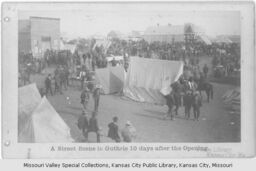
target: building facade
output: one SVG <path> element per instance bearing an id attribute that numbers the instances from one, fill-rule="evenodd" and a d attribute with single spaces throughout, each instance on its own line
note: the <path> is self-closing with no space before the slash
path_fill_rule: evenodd
<path id="1" fill-rule="evenodd" d="M 179 25 L 173 25 L 169 24 L 164 26 L 156 25 L 158 26 L 149 27 L 146 29 L 143 36 L 144 40 L 150 43 L 155 42 L 165 42 L 169 43 L 180 42 L 190 42 L 194 40 L 198 35 L 201 35 L 205 33 L 198 27 L 192 24 L 187 23 L 189 24 Z"/>
<path id="2" fill-rule="evenodd" d="M 60 19 L 56 18 L 36 17 L 30 17 L 29 20 L 19 20 L 19 26 L 18 24 L 19 30 L 18 38 L 19 40 L 19 52 L 28 53 L 32 53 L 35 58 L 39 58 L 43 57 L 44 53 L 47 49 L 52 50 L 59 50 L 60 48 Z"/>

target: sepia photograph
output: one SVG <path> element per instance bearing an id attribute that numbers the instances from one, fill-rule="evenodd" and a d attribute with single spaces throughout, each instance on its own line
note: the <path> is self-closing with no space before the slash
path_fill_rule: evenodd
<path id="1" fill-rule="evenodd" d="M 239 5 L 235 3 L 186 3 L 128 2 L 124 3 L 104 2 L 96 3 L 88 2 L 86 3 L 6 3 L 2 5 L 3 17 L 2 33 L 3 99 L 3 135 L 3 154 L 9 158 L 56 158 L 143 157 L 149 158 L 156 157 L 247 157 L 254 154 L 254 144 L 255 119 L 253 115 L 253 85 L 254 75 L 253 46 L 253 4 L 246 3 Z"/>
<path id="2" fill-rule="evenodd" d="M 103 9 L 95 9 L 90 5 L 82 11 L 19 11 L 18 29 L 19 91 L 19 113 L 18 117 L 19 142 L 39 143 L 60 142 L 96 142 L 100 143 L 111 142 L 240 142 L 240 12 L 217 11 L 175 12 L 164 10 L 153 11 L 149 9 L 140 10 L 134 9 L 126 11 L 126 5 L 121 4 L 114 7 L 105 4 Z"/>

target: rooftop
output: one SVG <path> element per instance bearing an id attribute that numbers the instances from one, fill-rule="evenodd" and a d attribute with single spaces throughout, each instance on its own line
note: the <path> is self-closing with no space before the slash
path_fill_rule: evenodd
<path id="1" fill-rule="evenodd" d="M 56 18 L 44 17 L 30 16 L 30 19 L 40 19 L 53 20 L 60 20 L 60 18 Z"/>

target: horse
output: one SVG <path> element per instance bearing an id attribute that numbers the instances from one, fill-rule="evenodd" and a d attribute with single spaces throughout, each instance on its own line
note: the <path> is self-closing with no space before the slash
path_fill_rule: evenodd
<path id="1" fill-rule="evenodd" d="M 213 99 L 213 85 L 211 83 L 207 82 L 199 82 L 197 90 L 200 92 L 200 96 L 201 95 L 201 91 L 205 91 L 205 92 L 207 96 L 207 101 L 209 104 L 210 98 Z"/>
<path id="2" fill-rule="evenodd" d="M 164 96 L 166 100 L 166 104 L 168 107 L 168 111 L 166 117 L 170 116 L 171 120 L 173 120 L 174 115 L 175 112 L 175 115 L 178 115 L 178 110 L 181 105 L 181 95 L 179 93 L 175 92 L 170 92 L 168 95 Z M 174 113 L 173 112 L 174 109 Z"/>

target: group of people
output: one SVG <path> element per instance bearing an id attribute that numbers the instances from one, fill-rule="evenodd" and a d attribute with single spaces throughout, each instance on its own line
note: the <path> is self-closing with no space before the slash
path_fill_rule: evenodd
<path id="1" fill-rule="evenodd" d="M 66 91 L 67 90 L 69 85 L 69 76 L 70 72 L 68 67 L 66 66 L 64 66 L 58 65 L 54 72 L 54 73 L 53 77 L 52 74 L 48 74 L 48 75 L 45 80 L 45 93 L 46 97 L 49 93 L 53 96 L 53 95 L 58 93 L 63 94 L 63 89 L 64 87 Z M 54 80 L 54 93 L 52 87 L 52 83 Z"/>
<path id="2" fill-rule="evenodd" d="M 185 117 L 186 119 L 190 119 L 190 114 L 191 108 L 193 108 L 194 116 L 194 120 L 199 120 L 200 112 L 200 108 L 202 105 L 202 98 L 200 94 L 197 90 L 197 85 L 193 79 L 192 77 L 188 80 L 183 82 L 181 81 L 180 80 L 171 85 L 172 89 L 171 93 L 165 96 L 168 108 L 168 111 L 166 116 L 164 117 L 166 118 L 170 117 L 171 120 L 175 119 L 174 118 L 174 114 L 173 109 L 175 106 L 175 115 L 178 115 L 178 111 L 183 102 L 183 104 L 185 108 Z"/>
<path id="3" fill-rule="evenodd" d="M 102 135 L 102 131 L 98 124 L 98 118 L 97 120 L 98 115 L 98 111 L 100 99 L 100 94 L 101 86 L 97 83 L 92 90 L 91 92 L 87 85 L 85 85 L 80 97 L 81 99 L 81 103 L 83 107 L 83 111 L 81 116 L 78 119 L 78 127 L 82 132 L 83 135 L 85 139 L 85 141 L 88 141 L 88 133 L 92 132 L 96 134 L 97 138 L 97 142 L 101 142 L 100 138 Z M 136 131 L 134 127 L 132 125 L 130 121 L 127 121 L 124 128 L 121 130 L 121 136 L 119 134 L 120 130 L 119 131 L 118 121 L 118 117 L 113 117 L 113 121 L 107 125 L 109 129 L 107 136 L 108 137 L 116 142 L 120 142 L 122 141 L 121 137 L 122 135 L 122 137 L 124 142 L 132 142 L 132 141 L 136 136 Z M 90 100 L 90 94 L 92 94 L 94 101 L 94 110 L 91 116 L 89 120 L 88 112 L 89 114 L 88 104 Z"/>
<path id="4" fill-rule="evenodd" d="M 177 81 L 172 84 L 171 86 L 171 90 L 172 90 L 169 94 L 165 96 L 168 108 L 168 111 L 166 117 L 167 119 L 169 116 L 172 121 L 174 117 L 173 108 L 175 107 L 174 112 L 175 110 L 175 115 L 178 115 L 178 111 L 179 107 L 183 105 L 185 110 L 184 111 L 186 120 L 191 118 L 190 114 L 191 110 L 191 108 L 193 108 L 194 118 L 194 120 L 199 120 L 200 113 L 200 109 L 202 105 L 202 98 L 201 91 L 205 91 L 205 92 L 207 96 L 207 101 L 209 102 L 211 97 L 212 99 L 213 97 L 213 88 L 212 84 L 207 81 L 208 70 L 208 66 L 205 64 L 202 70 L 199 74 L 198 79 L 195 74 L 194 76 L 195 73 L 187 79 L 184 75 Z"/>
<path id="5" fill-rule="evenodd" d="M 91 92 L 94 100 L 94 111 L 97 112 L 98 112 L 99 104 L 100 100 L 100 96 L 101 86 L 98 84 L 94 86 L 93 87 L 91 90 L 87 87 L 87 85 L 84 87 L 82 91 L 80 96 L 81 100 L 81 105 L 82 103 L 83 109 L 84 111 L 88 110 L 88 104 L 90 100 L 90 96 Z"/>
<path id="6" fill-rule="evenodd" d="M 98 112 L 93 111 L 90 119 L 88 113 L 84 110 L 80 116 L 79 116 L 77 124 L 78 127 L 81 131 L 84 138 L 86 142 L 92 141 L 94 140 L 89 140 L 89 136 L 88 138 L 89 133 L 93 133 L 96 134 L 96 140 L 99 144 L 101 141 L 101 137 L 104 136 L 104 135 L 100 126 L 99 127 L 98 118 Z M 108 125 L 108 131 L 106 137 L 107 137 L 113 141 L 118 143 L 122 141 L 125 142 L 132 142 L 136 137 L 136 130 L 130 121 L 126 122 L 124 127 L 120 131 L 119 127 L 119 123 L 118 125 L 119 120 L 117 116 L 113 117 L 111 122 Z"/>

